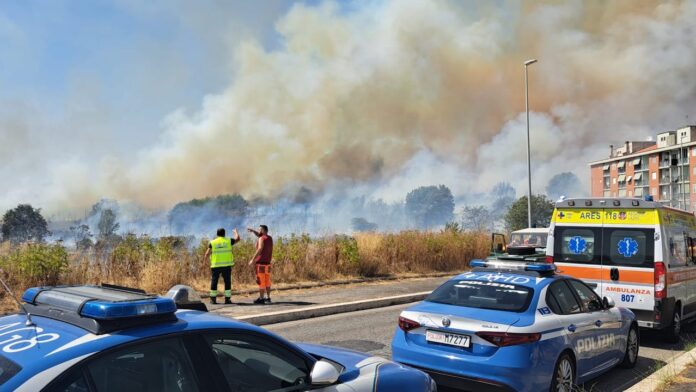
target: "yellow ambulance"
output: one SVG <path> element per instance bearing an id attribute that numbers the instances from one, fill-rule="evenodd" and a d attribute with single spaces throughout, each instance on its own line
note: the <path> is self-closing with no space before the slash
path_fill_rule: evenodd
<path id="1" fill-rule="evenodd" d="M 550 225 L 547 250 L 547 261 L 555 263 L 559 272 L 584 280 L 594 288 L 600 296 L 611 297 L 618 306 L 629 308 L 635 313 L 641 327 L 665 330 L 667 340 L 677 341 L 683 320 L 696 315 L 696 257 L 693 252 L 696 247 L 696 218 L 694 214 L 668 207 L 656 202 L 632 198 L 585 198 L 581 199 L 568 199 L 557 202 Z"/>

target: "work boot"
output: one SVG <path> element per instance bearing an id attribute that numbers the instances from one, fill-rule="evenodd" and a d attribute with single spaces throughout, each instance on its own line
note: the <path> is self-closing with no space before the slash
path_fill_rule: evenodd
<path id="1" fill-rule="evenodd" d="M 258 298 L 252 303 L 257 304 L 263 304 L 265 303 L 265 299 L 261 297 Z"/>
<path id="2" fill-rule="evenodd" d="M 216 297 L 210 297 L 210 300 L 211 304 L 217 304 Z"/>
<path id="3" fill-rule="evenodd" d="M 272 303 L 271 299 L 272 298 L 268 297 L 265 299 L 265 303 L 270 304 Z"/>
<path id="4" fill-rule="evenodd" d="M 230 297 L 226 297 L 225 300 L 224 304 L 225 303 L 227 305 L 231 305 L 232 303 L 231 299 Z"/>

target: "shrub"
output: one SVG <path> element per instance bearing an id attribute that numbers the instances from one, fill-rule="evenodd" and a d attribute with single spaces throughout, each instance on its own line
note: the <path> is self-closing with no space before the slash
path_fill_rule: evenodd
<path id="1" fill-rule="evenodd" d="M 61 273 L 68 267 L 68 254 L 65 248 L 59 245 L 39 244 L 28 244 L 18 247 L 12 251 L 6 256 L 0 258 L 0 264 L 9 276 L 14 284 L 20 284 L 26 287 L 34 286 L 59 284 Z"/>

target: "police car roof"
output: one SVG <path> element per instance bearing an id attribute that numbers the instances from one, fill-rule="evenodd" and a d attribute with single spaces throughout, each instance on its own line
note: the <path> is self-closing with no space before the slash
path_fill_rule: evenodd
<path id="1" fill-rule="evenodd" d="M 555 280 L 565 276 L 556 274 L 550 275 L 540 275 L 537 273 L 527 271 L 479 268 L 473 268 L 471 271 L 460 274 L 449 280 L 469 280 L 473 279 L 477 280 L 498 281 L 534 288 L 539 288 Z"/>

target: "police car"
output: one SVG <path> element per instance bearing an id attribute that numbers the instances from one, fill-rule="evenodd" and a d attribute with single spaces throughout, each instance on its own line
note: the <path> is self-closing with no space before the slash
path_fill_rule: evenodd
<path id="1" fill-rule="evenodd" d="M 401 313 L 392 343 L 392 360 L 428 371 L 439 386 L 480 391 L 491 390 L 538 391 L 572 391 L 574 385 L 585 382 L 618 365 L 628 368 L 635 366 L 639 347 L 639 335 L 635 316 L 629 309 L 616 308 L 610 298 L 601 298 L 582 281 L 554 273 L 554 264 L 503 262 L 476 260 L 470 264 L 474 268 L 449 280 L 431 293 L 426 299 Z"/>
<path id="2" fill-rule="evenodd" d="M 171 290 L 167 297 L 148 295 L 142 291 L 112 286 L 66 286 L 28 289 L 22 296 L 24 312 L 0 318 L 0 391 L 136 392 L 243 391 L 434 391 L 436 386 L 427 374 L 383 359 L 351 351 L 315 345 L 296 345 L 258 327 L 200 311 L 178 308 L 205 308 L 194 291 L 184 286 Z"/>

